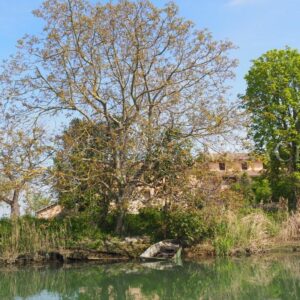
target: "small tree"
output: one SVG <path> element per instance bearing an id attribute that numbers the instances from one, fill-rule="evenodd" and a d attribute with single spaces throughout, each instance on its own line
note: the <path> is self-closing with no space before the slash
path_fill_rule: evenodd
<path id="1" fill-rule="evenodd" d="M 89 210 L 100 210 L 101 217 L 102 221 L 107 214 L 110 202 L 115 196 L 115 190 L 113 186 L 106 177 L 111 171 L 114 165 L 112 158 L 112 153 L 109 147 L 109 138 L 105 135 L 105 131 L 102 124 L 92 124 L 87 121 L 78 119 L 74 119 L 62 135 L 57 138 L 58 145 L 60 145 L 54 160 L 54 165 L 51 170 L 53 181 L 53 186 L 58 195 L 59 202 L 65 207 L 71 210 L 75 210 L 81 212 Z"/>
<path id="2" fill-rule="evenodd" d="M 43 165 L 47 158 L 45 153 L 48 148 L 44 143 L 43 134 L 45 133 L 40 129 L 34 128 L 30 136 L 23 131 L 10 128 L 11 129 L 0 130 L 0 201 L 4 202 L 10 206 L 11 210 L 11 216 L 14 218 L 20 215 L 20 198 L 25 195 L 31 184 L 44 173 L 46 168 Z"/>

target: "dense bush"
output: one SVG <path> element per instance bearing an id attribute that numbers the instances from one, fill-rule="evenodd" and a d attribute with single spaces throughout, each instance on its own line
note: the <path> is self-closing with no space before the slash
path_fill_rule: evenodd
<path id="1" fill-rule="evenodd" d="M 150 208 L 143 208 L 139 214 L 128 214 L 125 219 L 125 230 L 126 234 L 131 235 L 149 235 L 154 240 L 162 239 L 165 235 L 165 213 L 161 210 Z"/>
<path id="2" fill-rule="evenodd" d="M 151 208 L 143 208 L 139 214 L 126 214 L 125 221 L 124 235 L 137 236 L 147 235 L 151 237 L 153 241 L 164 239 L 176 239 L 190 243 L 199 241 L 208 236 L 214 231 L 204 219 L 202 210 L 177 210 L 166 212 L 162 210 Z M 108 216 L 108 229 L 112 232 L 115 226 L 116 218 L 114 212 Z"/>
<path id="3" fill-rule="evenodd" d="M 264 178 L 259 178 L 253 182 L 252 187 L 253 191 L 254 191 L 256 203 L 260 203 L 261 202 L 265 203 L 270 201 L 272 196 L 272 190 L 269 182 L 268 179 Z"/>
<path id="4" fill-rule="evenodd" d="M 185 241 L 190 243 L 199 241 L 204 238 L 208 236 L 209 229 L 204 221 L 201 211 L 191 211 L 177 210 L 169 213 L 167 220 L 167 231 L 170 238 L 181 239 L 179 240 Z"/>

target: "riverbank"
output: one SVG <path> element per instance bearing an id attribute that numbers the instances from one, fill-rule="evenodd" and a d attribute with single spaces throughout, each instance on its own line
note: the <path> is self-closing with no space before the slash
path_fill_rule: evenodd
<path id="1" fill-rule="evenodd" d="M 259 256 L 271 254 L 284 253 L 288 254 L 291 253 L 300 253 L 300 240 L 294 240 L 296 241 L 278 242 L 271 242 L 267 244 L 262 245 L 259 247 L 251 247 L 251 246 L 243 248 L 243 247 L 231 249 L 227 255 L 229 257 L 238 257 Z M 184 249 L 184 255 L 186 259 L 193 260 L 197 261 L 198 260 L 206 259 L 212 257 L 217 257 L 216 251 L 212 244 L 207 242 L 207 243 L 198 244 L 188 248 Z"/>
<path id="2" fill-rule="evenodd" d="M 41 220 L 30 217 L 24 217 L 14 220 L 4 219 L 0 220 L 0 264 L 5 265 L 21 264 L 48 263 L 56 262 L 61 263 L 86 262 L 100 262 L 105 263 L 131 260 L 139 256 L 144 250 L 150 246 L 150 238 L 146 237 L 132 238 L 120 238 L 103 232 L 85 220 L 78 218 L 68 218 L 55 220 Z"/>
<path id="3" fill-rule="evenodd" d="M 0 264 L 9 265 L 17 264 L 46 263 L 56 262 L 61 263 L 88 262 L 109 263 L 134 260 L 154 242 L 164 239 L 162 233 L 166 234 L 166 239 L 176 239 L 182 243 L 184 249 L 183 254 L 184 258 L 198 260 L 209 257 L 234 256 L 247 256 L 268 253 L 274 251 L 294 252 L 300 250 L 300 214 L 289 215 L 284 212 L 279 212 L 275 214 L 268 214 L 258 208 L 245 211 L 238 210 L 214 211 L 202 211 L 191 214 L 184 212 L 169 214 L 167 221 L 162 213 L 153 211 L 139 215 L 128 216 L 126 220 L 126 230 L 124 234 L 132 237 L 122 237 L 114 235 L 112 231 L 105 231 L 95 225 L 90 219 L 79 217 L 67 217 L 60 219 L 44 220 L 28 217 L 10 220 L 0 220 Z"/>
<path id="4" fill-rule="evenodd" d="M 66 263 L 78 263 L 87 262 L 108 264 L 106 263 L 126 262 L 137 259 L 142 252 L 150 246 L 150 241 L 146 236 L 141 238 L 128 238 L 122 239 L 112 238 L 109 240 L 102 241 L 102 246 L 97 249 L 79 247 L 50 249 L 46 251 L 45 250 L 41 250 L 34 252 L 27 252 L 16 254 L 7 255 L 4 257 L 0 257 L 0 265 L 17 265 L 38 264 L 59 263 L 63 264 Z"/>
<path id="5" fill-rule="evenodd" d="M 110 241 L 105 241 L 104 246 L 97 250 L 93 249 L 76 248 L 62 249 L 54 249 L 50 251 L 39 251 L 35 253 L 24 253 L 14 256 L 3 258 L 0 257 L 0 266 L 24 265 L 49 264 L 55 263 L 62 264 L 86 263 L 105 264 L 136 261 L 141 253 L 151 245 L 147 237 L 141 238 L 126 238 L 122 240 L 113 239 Z M 233 249 L 228 253 L 228 257 L 247 257 L 252 256 L 256 257 L 261 256 L 267 257 L 272 254 L 283 254 L 300 253 L 300 240 L 281 242 L 272 241 L 258 248 L 250 247 Z M 218 257 L 215 249 L 211 243 L 207 242 L 184 248 L 183 253 L 183 259 L 196 262 Z"/>

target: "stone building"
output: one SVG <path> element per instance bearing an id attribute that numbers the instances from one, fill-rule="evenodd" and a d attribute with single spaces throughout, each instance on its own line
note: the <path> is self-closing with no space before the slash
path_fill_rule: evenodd
<path id="1" fill-rule="evenodd" d="M 209 154 L 207 157 L 207 163 L 206 163 L 208 170 L 216 174 L 216 176 L 221 176 L 224 181 L 224 184 L 227 185 L 231 182 L 236 182 L 240 176 L 241 177 L 243 173 L 247 175 L 251 178 L 260 176 L 264 171 L 264 166 L 263 162 L 259 159 L 246 153 L 225 153 L 221 154 Z"/>

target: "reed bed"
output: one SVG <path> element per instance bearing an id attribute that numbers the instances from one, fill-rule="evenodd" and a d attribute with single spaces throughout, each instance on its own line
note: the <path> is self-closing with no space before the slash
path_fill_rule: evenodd
<path id="1" fill-rule="evenodd" d="M 25 217 L 13 220 L 5 219 L 0 221 L 0 256 L 2 259 L 15 258 L 21 254 L 28 254 L 32 255 L 36 254 L 40 251 L 50 251 L 68 247 L 74 243 L 74 234 L 72 231 L 72 223 L 67 221 L 48 221 Z"/>

